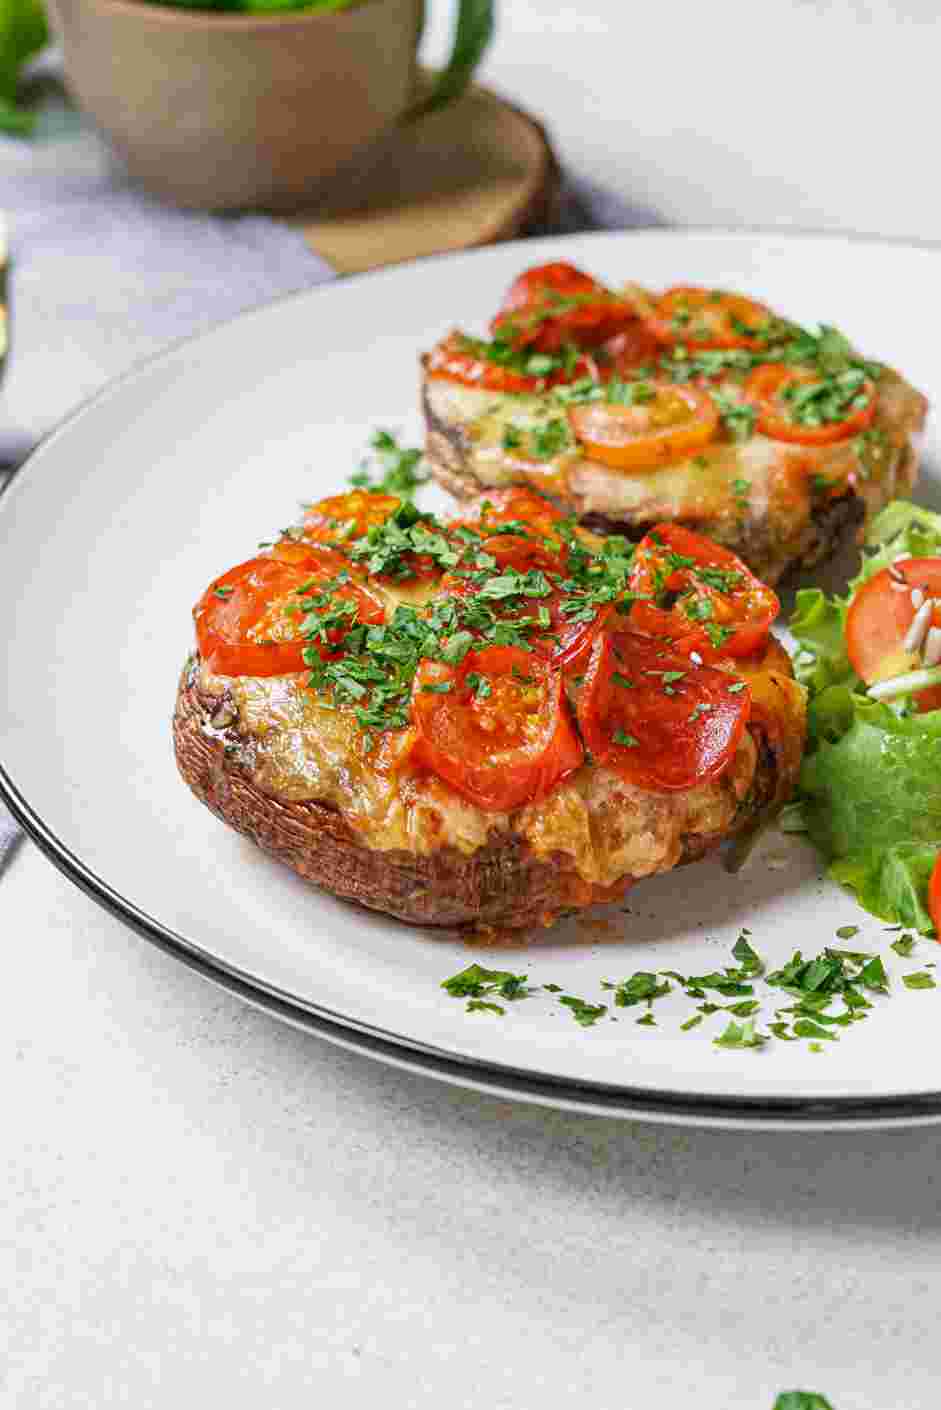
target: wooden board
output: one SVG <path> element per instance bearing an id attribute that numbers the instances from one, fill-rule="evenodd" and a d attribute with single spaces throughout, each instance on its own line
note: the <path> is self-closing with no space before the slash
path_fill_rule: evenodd
<path id="1" fill-rule="evenodd" d="M 301 225 L 311 246 L 341 273 L 359 272 L 431 254 L 479 246 L 525 234 L 552 219 L 559 194 L 558 166 L 541 125 L 485 88 L 473 87 L 455 104 L 416 123 L 395 128 L 373 151 L 344 172 L 317 211 L 291 218 Z"/>

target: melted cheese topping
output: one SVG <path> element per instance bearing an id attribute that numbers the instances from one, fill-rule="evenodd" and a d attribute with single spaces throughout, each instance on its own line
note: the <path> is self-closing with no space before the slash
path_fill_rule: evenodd
<path id="1" fill-rule="evenodd" d="M 364 844 L 374 850 L 404 850 L 424 856 L 447 845 L 467 855 L 504 835 L 523 836 L 538 857 L 567 854 L 584 882 L 609 886 L 625 876 L 641 877 L 673 867 L 680 860 L 687 839 L 727 831 L 751 785 L 758 754 L 748 733 L 725 776 L 686 792 L 659 794 L 638 789 L 602 767 L 588 763 L 546 798 L 510 813 L 486 813 L 464 800 L 433 775 L 384 766 L 382 746 L 376 755 L 367 754 L 352 709 L 330 708 L 305 685 L 306 675 L 261 678 L 213 676 L 201 665 L 199 687 L 209 695 L 227 695 L 236 714 L 230 725 L 238 741 L 236 758 L 260 790 L 289 802 L 318 801 L 337 808 Z"/>
<path id="2" fill-rule="evenodd" d="M 897 492 L 900 479 L 914 472 L 914 439 L 925 418 L 925 399 L 888 368 L 880 378 L 875 426 L 885 431 L 885 442 L 864 449 L 856 437 L 824 448 L 785 443 L 756 434 L 742 442 L 718 441 L 701 455 L 646 472 L 616 470 L 587 458 L 576 444 L 543 462 L 504 448 L 504 434 L 510 426 L 524 435 L 566 415 L 552 396 L 496 394 L 440 378 L 428 380 L 426 391 L 434 417 L 465 434 L 468 446 L 460 472 L 474 479 L 476 489 L 524 482 L 573 504 L 579 517 L 596 514 L 642 527 L 663 520 L 677 520 L 701 528 L 716 540 L 740 551 L 751 535 L 761 542 L 745 555 L 762 576 L 776 577 L 794 554 L 801 552 L 815 506 L 852 485 L 874 510 Z M 724 390 L 740 396 L 740 388 L 731 383 Z"/>

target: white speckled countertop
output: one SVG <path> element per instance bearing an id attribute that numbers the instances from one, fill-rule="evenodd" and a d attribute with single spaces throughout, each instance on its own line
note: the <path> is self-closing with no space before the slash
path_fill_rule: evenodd
<path id="1" fill-rule="evenodd" d="M 347 1054 L 251 1011 L 154 950 L 80 894 L 25 844 L 0 889 L 6 964 L 0 1000 L 4 1100 L 0 1299 L 7 1347 L 0 1370 L 0 1405 L 18 1410 L 225 1405 L 232 1410 L 304 1410 L 321 1403 L 459 1410 L 550 1410 L 576 1404 L 625 1409 L 770 1410 L 776 1390 L 801 1384 L 828 1391 L 836 1410 L 926 1410 L 936 1404 L 941 1352 L 936 1331 L 940 1237 L 937 1131 L 794 1135 L 683 1131 L 560 1114 L 463 1093 Z"/>
<path id="2" fill-rule="evenodd" d="M 0 1220 L 0 1404 L 4 1410 L 156 1410 L 223 1405 L 229 1410 L 306 1410 L 320 1404 L 444 1410 L 547 1410 L 583 1404 L 602 1410 L 769 1410 L 779 1389 L 817 1388 L 840 1410 L 925 1410 L 938 1404 L 941 1359 L 936 1316 L 941 1286 L 940 1128 L 881 1134 L 728 1134 L 593 1120 L 487 1099 L 390 1070 L 282 1027 L 208 985 L 135 937 L 75 889 L 25 843 L 0 883 L 0 925 L 5 955 L 0 1021 L 3 1103 Z M 670 220 L 826 225 L 941 239 L 937 189 L 885 155 L 912 145 L 921 92 L 941 54 L 941 19 L 926 0 L 889 7 L 849 0 L 767 4 L 760 10 L 732 0 L 702 10 L 671 0 L 650 11 L 602 0 L 590 8 L 506 0 L 501 37 L 484 76 L 528 106 L 548 112 L 562 154 L 591 176 L 619 184 Z"/>

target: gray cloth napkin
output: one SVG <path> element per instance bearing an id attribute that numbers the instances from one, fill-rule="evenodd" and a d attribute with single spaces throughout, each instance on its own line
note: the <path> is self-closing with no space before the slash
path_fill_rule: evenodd
<path id="1" fill-rule="evenodd" d="M 133 186 L 96 135 L 80 129 L 67 108 L 54 106 L 44 114 L 39 137 L 33 142 L 0 139 L 0 198 L 9 226 L 11 261 L 10 293 L 12 333 L 6 377 L 0 388 L 0 467 L 16 465 L 69 410 L 110 380 L 169 343 L 205 330 L 245 309 L 333 277 L 329 266 L 312 252 L 299 232 L 262 216 L 223 217 L 180 211 L 163 206 Z M 656 214 L 585 182 L 566 180 L 558 219 L 549 233 L 658 225 Z M 0 804 L 0 874 L 18 838 L 17 824 Z"/>

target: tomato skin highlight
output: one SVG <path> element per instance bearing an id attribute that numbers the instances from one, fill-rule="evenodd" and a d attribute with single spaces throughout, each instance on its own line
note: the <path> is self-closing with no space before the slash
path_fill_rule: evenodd
<path id="1" fill-rule="evenodd" d="M 193 609 L 199 653 L 210 671 L 217 675 L 266 677 L 304 671 L 303 651 L 314 644 L 321 656 L 330 655 L 328 646 L 297 637 L 265 644 L 251 635 L 259 633 L 266 618 L 273 614 L 273 629 L 277 629 L 279 608 L 282 616 L 281 627 L 298 625 L 305 613 L 284 614 L 282 604 L 299 604 L 303 598 L 319 591 L 349 565 L 339 554 L 291 543 L 289 555 L 258 556 L 230 570 L 210 586 Z M 330 591 L 333 600 L 355 602 L 358 621 L 374 624 L 384 621 L 383 605 L 365 588 L 352 582 Z M 298 594 L 297 589 L 311 582 L 309 593 Z M 334 644 L 342 632 L 330 633 Z"/>
<path id="2" fill-rule="evenodd" d="M 913 654 L 904 652 L 902 644 L 916 611 L 910 596 L 911 589 L 920 588 L 927 598 L 935 597 L 939 599 L 931 624 L 941 628 L 941 557 L 903 560 L 875 574 L 857 590 L 847 612 L 845 631 L 848 656 L 853 669 L 867 685 L 917 667 L 920 660 Z M 941 686 L 934 686 L 917 693 L 912 698 L 919 713 L 941 708 Z M 906 583 L 909 590 L 897 590 L 892 586 L 893 574 Z"/>
<path id="3" fill-rule="evenodd" d="M 638 369 L 656 361 L 663 351 L 662 345 L 642 320 L 637 319 L 603 344 L 602 351 L 606 358 L 600 373 L 600 380 L 607 381 L 613 375 L 627 379 L 636 374 Z"/>
<path id="4" fill-rule="evenodd" d="M 635 594 L 655 597 L 659 591 L 682 597 L 667 609 L 646 601 L 635 602 L 630 613 L 631 630 L 678 641 L 682 638 L 697 637 L 696 649 L 707 658 L 718 654 L 740 658 L 753 654 L 764 647 L 771 627 L 780 612 L 780 601 L 772 589 L 760 581 L 733 552 L 675 523 L 662 523 L 649 532 L 637 547 L 628 587 Z M 697 569 L 737 575 L 725 590 L 696 576 Z M 715 648 L 703 624 L 705 620 L 732 633 Z M 670 554 L 693 560 L 690 566 L 672 566 Z"/>
<path id="5" fill-rule="evenodd" d="M 855 436 L 871 425 L 875 415 L 877 394 L 873 382 L 867 378 L 862 385 L 867 397 L 866 405 L 855 409 L 844 420 L 815 426 L 803 424 L 792 419 L 784 392 L 789 387 L 808 384 L 822 380 L 809 370 L 778 363 L 766 363 L 753 369 L 745 383 L 744 398 L 757 412 L 757 429 L 768 438 L 790 443 L 818 446 L 831 445 Z"/>
<path id="6" fill-rule="evenodd" d="M 598 347 L 638 321 L 635 310 L 590 276 L 564 261 L 528 269 L 514 281 L 490 327 L 494 337 L 509 337 L 514 346 L 555 354 L 566 342 L 585 349 Z M 575 300 L 575 304 L 566 308 L 563 301 Z"/>
<path id="7" fill-rule="evenodd" d="M 628 631 L 604 632 L 595 642 L 578 703 L 578 720 L 585 746 L 597 762 L 611 768 L 629 783 L 646 790 L 669 792 L 690 789 L 722 774 L 735 756 L 750 714 L 750 689 L 727 672 L 705 665 L 696 667 L 673 644 Z"/>
<path id="8" fill-rule="evenodd" d="M 653 395 L 649 401 L 627 406 L 602 402 L 592 402 L 568 408 L 568 416 L 574 435 L 590 458 L 612 468 L 639 472 L 656 470 L 669 463 L 686 458 L 709 444 L 717 435 L 719 428 L 719 410 L 707 392 L 689 385 L 667 387 L 656 385 L 651 388 Z"/>
<path id="9" fill-rule="evenodd" d="M 766 344 L 765 330 L 773 315 L 765 306 L 743 295 L 693 286 L 676 286 L 666 291 L 654 300 L 652 313 L 646 319 L 648 328 L 662 344 L 679 345 L 695 350 L 762 349 Z M 744 331 L 742 326 L 755 329 L 754 335 Z"/>
<path id="10" fill-rule="evenodd" d="M 585 755 L 571 719 L 560 672 L 528 652 L 516 647 L 490 646 L 469 654 L 458 667 L 423 660 L 415 679 L 411 706 L 415 735 L 411 761 L 430 770 L 462 796 L 485 811 L 504 812 L 541 799 L 580 766 Z M 468 676 L 486 678 L 491 693 L 481 698 Z"/>
<path id="11" fill-rule="evenodd" d="M 932 872 L 929 883 L 928 896 L 928 907 L 935 930 L 935 939 L 941 942 L 941 855 L 939 855 Z"/>

